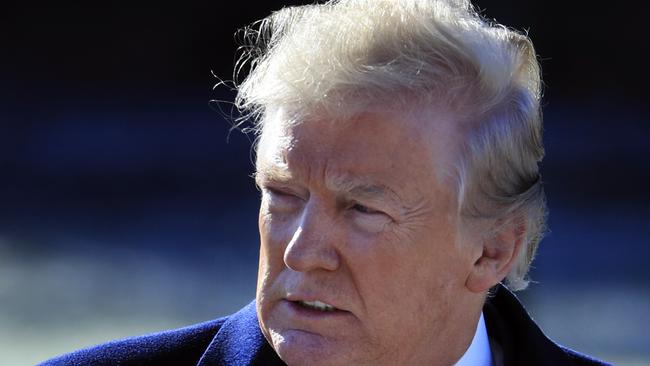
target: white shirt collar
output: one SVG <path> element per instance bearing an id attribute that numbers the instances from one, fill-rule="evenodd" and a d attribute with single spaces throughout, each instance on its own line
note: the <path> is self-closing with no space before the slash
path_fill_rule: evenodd
<path id="1" fill-rule="evenodd" d="M 465 353 L 455 365 L 456 366 L 492 366 L 492 355 L 484 319 L 482 312 L 480 317 L 474 337 L 469 347 Z"/>

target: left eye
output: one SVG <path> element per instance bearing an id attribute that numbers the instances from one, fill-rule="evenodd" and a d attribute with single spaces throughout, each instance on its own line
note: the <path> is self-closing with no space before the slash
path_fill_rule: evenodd
<path id="1" fill-rule="evenodd" d="M 356 204 L 352 206 L 352 210 L 353 209 L 361 213 L 368 214 L 374 214 L 381 213 L 381 212 L 360 204 Z"/>

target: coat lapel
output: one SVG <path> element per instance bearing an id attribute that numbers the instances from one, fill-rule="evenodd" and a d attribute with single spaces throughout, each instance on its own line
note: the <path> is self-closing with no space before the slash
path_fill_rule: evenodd
<path id="1" fill-rule="evenodd" d="M 254 301 L 238 312 L 228 317 L 202 356 L 197 366 L 243 366 L 266 365 L 284 365 L 276 354 L 267 342 L 260 330 Z"/>

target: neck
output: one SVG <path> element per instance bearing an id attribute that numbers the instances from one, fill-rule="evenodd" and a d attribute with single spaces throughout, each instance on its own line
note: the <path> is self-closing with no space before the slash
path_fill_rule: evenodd
<path id="1" fill-rule="evenodd" d="M 485 297 L 478 299 L 481 301 L 474 301 L 479 297 L 472 297 L 469 304 L 455 304 L 465 306 L 456 306 L 457 311 L 451 313 L 443 322 L 445 323 L 433 337 L 422 340 L 421 347 L 423 353 L 419 353 L 420 357 L 412 357 L 416 354 L 407 355 L 411 358 L 406 362 L 395 363 L 399 364 L 430 365 L 446 365 L 450 366 L 455 365 L 466 353 L 470 347 L 477 333 L 477 327 L 482 315 L 482 308 Z"/>

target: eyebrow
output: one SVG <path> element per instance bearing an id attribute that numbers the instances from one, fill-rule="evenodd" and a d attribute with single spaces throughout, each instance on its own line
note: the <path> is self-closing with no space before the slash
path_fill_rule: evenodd
<path id="1" fill-rule="evenodd" d="M 287 182 L 291 180 L 292 176 L 289 170 L 274 164 L 264 164 L 262 167 L 257 169 L 252 175 L 255 181 L 258 186 L 262 186 L 264 182 Z"/>
<path id="2" fill-rule="evenodd" d="M 371 183 L 362 181 L 358 179 L 340 181 L 328 186 L 328 187 L 333 188 L 332 190 L 340 192 L 344 194 L 358 197 L 371 198 L 369 199 L 376 198 L 396 196 L 394 192 L 388 187 L 382 184 Z"/>
<path id="3" fill-rule="evenodd" d="M 343 197 L 356 199 L 375 200 L 381 200 L 386 201 L 400 209 L 405 210 L 407 207 L 398 194 L 390 187 L 384 184 L 374 182 L 369 179 L 361 177 L 345 175 L 328 176 L 326 179 L 326 187 L 335 194 Z M 252 175 L 256 183 L 259 187 L 266 183 L 276 183 L 280 184 L 292 182 L 293 178 L 291 172 L 285 167 L 272 164 L 265 164 Z"/>

